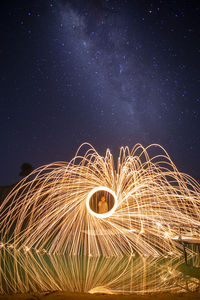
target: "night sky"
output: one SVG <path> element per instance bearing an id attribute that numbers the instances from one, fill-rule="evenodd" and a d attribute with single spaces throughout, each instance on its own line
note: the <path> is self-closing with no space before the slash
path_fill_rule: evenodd
<path id="1" fill-rule="evenodd" d="M 14 183 L 20 179 L 19 175 L 21 163 L 30 162 L 35 168 L 46 163 L 71 160 L 80 144 L 84 142 L 90 142 L 102 156 L 109 147 L 116 158 L 121 145 L 132 147 L 138 142 L 146 146 L 152 143 L 158 143 L 165 147 L 180 171 L 190 174 L 198 180 L 200 179 L 200 10 L 200 2 L 189 0 L 172 1 L 116 0 L 74 0 L 68 1 L 54 0 L 1 0 L 0 5 L 0 97 L 1 161 L 0 186 Z"/>

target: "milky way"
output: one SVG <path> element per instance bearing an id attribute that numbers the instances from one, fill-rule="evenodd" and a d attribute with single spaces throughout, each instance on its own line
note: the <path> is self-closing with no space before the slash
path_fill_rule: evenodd
<path id="1" fill-rule="evenodd" d="M 3 143 L 1 183 L 8 184 L 17 181 L 20 165 L 25 161 L 32 163 L 34 167 L 57 160 L 70 160 L 81 143 L 87 141 L 91 143 L 103 154 L 108 146 L 116 156 L 121 145 L 133 146 L 137 142 L 144 144 L 159 143 L 165 147 L 180 170 L 190 174 L 198 179 L 200 166 L 199 159 L 200 142 L 199 129 L 200 125 L 199 54 L 199 5 L 194 1 L 106 1 L 102 0 L 92 1 L 46 1 L 35 1 L 22 1 L 20 5 L 15 0 L 2 4 L 1 13 L 2 25 L 1 32 L 3 37 L 0 54 L 2 60 L 1 75 L 1 100 L 2 104 L 1 117 L 2 126 L 1 137 Z"/>

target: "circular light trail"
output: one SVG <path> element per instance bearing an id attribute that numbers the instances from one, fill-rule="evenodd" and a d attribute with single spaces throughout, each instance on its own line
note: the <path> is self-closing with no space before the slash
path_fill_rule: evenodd
<path id="1" fill-rule="evenodd" d="M 145 148 L 140 144 L 136 144 L 131 151 L 128 147 L 121 147 L 116 168 L 113 157 L 108 148 L 104 157 L 100 156 L 96 150 L 89 144 L 83 144 L 78 150 L 74 158 L 69 162 L 58 162 L 43 166 L 34 171 L 26 178 L 17 184 L 0 206 L 0 247 L 4 249 L 8 246 L 16 250 L 23 249 L 26 253 L 33 249 L 50 253 L 66 253 L 70 255 L 109 256 L 131 255 L 136 252 L 144 256 L 166 254 L 179 255 L 182 251 L 182 247 L 177 239 L 181 233 L 184 237 L 198 235 L 200 224 L 200 185 L 191 176 L 179 172 L 166 151 L 160 145 L 151 145 Z M 100 201 L 105 202 L 101 195 L 105 195 L 107 207 L 100 205 Z M 85 146 L 87 151 L 82 152 Z"/>
<path id="2" fill-rule="evenodd" d="M 108 187 L 100 186 L 101 187 L 97 187 L 91 190 L 86 200 L 86 205 L 88 210 L 90 214 L 96 217 L 101 219 L 106 218 L 112 215 L 116 209 L 118 205 L 117 197 L 113 191 L 109 188 Z M 114 204 L 113 206 L 108 212 L 100 214 L 93 211 L 90 206 L 90 201 L 92 196 L 97 192 L 99 192 L 100 191 L 104 191 L 109 193 L 113 196 L 114 200 Z"/>

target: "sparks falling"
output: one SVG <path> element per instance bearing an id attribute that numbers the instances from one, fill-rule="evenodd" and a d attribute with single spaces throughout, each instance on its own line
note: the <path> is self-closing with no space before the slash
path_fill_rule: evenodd
<path id="1" fill-rule="evenodd" d="M 115 169 L 113 157 L 108 148 L 104 157 L 100 156 L 90 144 L 83 144 L 78 150 L 74 158 L 69 162 L 59 162 L 43 166 L 37 169 L 19 183 L 7 197 L 1 205 L 0 210 L 1 245 L 11 245 L 15 249 L 34 249 L 38 251 L 44 250 L 50 253 L 66 253 L 70 255 L 109 256 L 132 255 L 135 251 L 144 256 L 152 255 L 157 256 L 162 253 L 178 254 L 182 251 L 180 245 L 177 241 L 181 230 L 184 235 L 194 235 L 200 225 L 200 185 L 188 175 L 180 173 L 165 150 L 160 145 L 151 145 L 146 148 L 137 143 L 131 151 L 128 147 L 121 147 L 117 163 L 117 168 Z M 102 215 L 90 208 L 90 199 L 96 191 L 111 193 L 113 197 L 113 207 L 106 213 Z M 150 153 L 160 150 L 158 154 L 151 157 Z M 85 153 L 81 155 L 85 148 Z"/>

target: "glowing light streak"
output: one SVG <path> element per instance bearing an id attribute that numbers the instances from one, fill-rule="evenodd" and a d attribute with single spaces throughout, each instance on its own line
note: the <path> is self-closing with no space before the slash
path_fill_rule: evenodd
<path id="1" fill-rule="evenodd" d="M 10 243 L 14 249 L 30 249 L 34 248 L 39 251 L 46 251 L 50 253 L 66 253 L 75 255 L 108 256 L 131 255 L 136 251 L 144 256 L 168 253 L 179 255 L 182 251 L 181 244 L 174 238 L 180 235 L 180 228 L 184 237 L 189 235 L 199 237 L 200 219 L 200 185 L 188 175 L 179 172 L 164 149 L 158 145 L 151 145 L 146 148 L 138 144 L 130 151 L 128 147 L 121 147 L 116 167 L 111 153 L 108 148 L 104 157 L 100 156 L 90 144 L 82 144 L 75 156 L 69 163 L 59 162 L 40 167 L 17 185 L 0 206 L 0 248 Z M 113 197 L 113 205 L 110 210 L 102 214 L 98 213 L 90 207 L 90 198 L 98 191 L 110 193 Z M 149 155 L 153 152 L 158 151 L 158 155 Z M 88 147 L 82 156 L 83 148 Z"/>
<path id="2" fill-rule="evenodd" d="M 106 218 L 112 215 L 116 209 L 118 205 L 118 202 L 117 197 L 113 191 L 109 188 L 102 186 L 98 187 L 97 187 L 90 191 L 86 200 L 86 205 L 89 212 L 94 216 L 98 218 Z M 90 207 L 89 203 L 92 196 L 94 194 L 99 191 L 105 191 L 111 193 L 114 198 L 114 206 L 108 212 L 103 214 L 95 213 Z"/>

